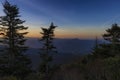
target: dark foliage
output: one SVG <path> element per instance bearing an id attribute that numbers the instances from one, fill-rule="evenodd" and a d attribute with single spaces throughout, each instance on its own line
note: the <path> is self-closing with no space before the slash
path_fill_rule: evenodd
<path id="1" fill-rule="evenodd" d="M 11 75 L 19 77 L 24 77 L 28 74 L 30 70 L 30 65 L 29 67 L 30 62 L 29 58 L 25 55 L 24 56 L 24 52 L 28 49 L 27 48 L 24 44 L 26 40 L 24 37 L 28 32 L 24 32 L 25 29 L 26 31 L 28 27 L 24 27 L 23 24 L 26 21 L 22 21 L 19 17 L 20 17 L 19 13 L 19 9 L 16 5 L 12 5 L 7 1 L 6 0 L 4 4 L 3 2 L 3 5 L 5 16 L 1 16 L 0 19 L 0 35 L 2 36 L 2 40 L 1 38 L 0 43 L 4 46 L 1 50 L 0 55 L 0 76 L 4 76 Z"/>
<path id="2" fill-rule="evenodd" d="M 120 53 L 120 26 L 116 25 L 118 24 L 113 24 L 111 28 L 106 30 L 107 33 L 103 35 L 103 38 L 108 41 L 110 42 L 110 48 L 109 49 L 111 50 L 111 54 L 114 55 L 116 55 Z"/>
<path id="3" fill-rule="evenodd" d="M 57 52 L 56 51 L 56 48 L 53 44 L 54 35 L 54 31 L 56 27 L 56 25 L 55 27 L 53 23 L 52 22 L 50 26 L 47 30 L 47 28 L 42 28 L 42 31 L 44 32 L 41 32 L 42 36 L 41 41 L 43 42 L 43 46 L 41 50 L 42 50 L 43 53 L 40 53 L 41 60 L 42 60 L 40 64 L 39 70 L 40 74 L 44 76 L 43 78 L 46 80 L 50 80 L 50 76 L 52 71 L 51 71 L 53 66 L 52 65 L 51 63 L 53 59 L 53 53 Z"/>
<path id="4" fill-rule="evenodd" d="M 103 38 L 109 43 L 97 44 L 96 45 L 93 51 L 93 55 L 97 58 L 99 57 L 100 58 L 115 57 L 114 56 L 120 55 L 120 28 L 117 24 L 113 24 L 111 28 L 106 30 L 106 32 L 103 36 Z"/>

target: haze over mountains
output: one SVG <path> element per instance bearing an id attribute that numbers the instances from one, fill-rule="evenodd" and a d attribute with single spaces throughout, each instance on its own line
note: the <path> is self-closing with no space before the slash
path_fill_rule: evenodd
<path id="1" fill-rule="evenodd" d="M 92 50 L 95 45 L 95 39 L 76 39 L 78 38 L 72 39 L 64 39 L 56 38 L 58 39 L 54 39 L 54 45 L 56 46 L 58 53 L 57 52 L 54 56 L 54 58 L 53 62 L 59 64 L 68 63 L 72 61 L 72 60 L 80 57 L 81 55 L 90 54 Z M 40 57 L 39 53 L 40 51 L 39 47 L 40 49 L 43 45 L 44 44 L 40 41 L 39 40 L 38 38 L 28 38 L 28 41 L 27 39 L 26 44 L 29 48 L 26 52 L 27 55 L 31 58 L 33 67 L 34 68 L 38 67 L 38 65 L 40 61 Z M 98 40 L 98 43 L 102 43 L 105 41 L 101 40 Z"/>
<path id="2" fill-rule="evenodd" d="M 61 64 L 68 63 L 74 60 L 75 59 L 79 58 L 81 55 L 90 54 L 92 50 L 95 45 L 95 39 L 88 39 L 90 40 L 86 39 L 76 39 L 78 38 L 72 39 L 62 39 L 56 38 L 58 39 L 54 39 L 54 45 L 56 46 L 58 53 L 55 54 L 54 57 L 53 63 Z M 29 46 L 29 50 L 25 53 L 29 54 L 30 59 L 31 57 L 33 68 L 39 67 L 38 66 L 38 65 L 40 61 L 40 54 L 39 56 L 40 49 L 38 49 L 42 47 L 42 42 L 40 42 L 38 38 L 28 38 L 27 42 L 26 43 L 27 46 Z M 104 41 L 102 40 L 98 40 L 98 43 L 103 43 Z"/>
<path id="3" fill-rule="evenodd" d="M 95 40 L 93 39 L 76 39 L 78 38 L 72 39 L 60 39 L 58 38 L 54 40 L 54 44 L 56 47 L 58 52 L 61 53 L 67 53 L 82 54 L 86 54 L 90 53 L 95 44 Z M 42 42 L 40 42 L 38 38 L 28 38 L 28 39 L 26 43 L 27 46 L 29 46 L 29 48 L 38 49 L 42 47 Z M 105 42 L 102 40 L 98 40 L 98 44 L 99 43 Z"/>

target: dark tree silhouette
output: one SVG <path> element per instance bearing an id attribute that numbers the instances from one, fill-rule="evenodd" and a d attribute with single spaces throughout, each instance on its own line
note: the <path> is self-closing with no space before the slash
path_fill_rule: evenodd
<path id="1" fill-rule="evenodd" d="M 56 48 L 53 44 L 54 35 L 54 31 L 56 27 L 56 25 L 55 27 L 53 23 L 52 22 L 49 28 L 42 28 L 42 31 L 44 32 L 41 32 L 42 36 L 41 41 L 43 42 L 43 46 L 41 50 L 42 50 L 42 53 L 40 53 L 41 61 L 42 59 L 39 70 L 41 75 L 45 76 L 44 77 L 43 76 L 44 80 L 50 80 L 50 74 L 51 66 L 50 62 L 52 62 L 53 57 L 52 56 L 53 54 L 51 53 L 56 52 Z"/>
<path id="2" fill-rule="evenodd" d="M 118 24 L 113 24 L 111 28 L 106 30 L 107 33 L 103 35 L 103 38 L 111 43 L 110 44 L 111 49 L 110 49 L 113 55 L 114 54 L 120 53 L 120 26 L 116 25 Z"/>
<path id="3" fill-rule="evenodd" d="M 0 56 L 0 75 L 10 75 L 23 77 L 28 74 L 30 70 L 29 65 L 31 61 L 29 59 L 25 54 L 24 56 L 24 52 L 28 49 L 27 48 L 24 44 L 24 42 L 27 40 L 23 37 L 29 32 L 25 32 L 23 31 L 28 29 L 28 27 L 23 26 L 23 23 L 26 21 L 22 21 L 19 17 L 20 17 L 19 13 L 19 9 L 16 5 L 12 5 L 7 1 L 6 0 L 4 4 L 3 2 L 3 5 L 5 16 L 1 16 L 0 19 L 0 34 L 2 37 L 2 39 L 0 41 L 1 45 L 2 43 L 4 47 L 3 48 L 1 51 Z"/>
<path id="4" fill-rule="evenodd" d="M 117 24 L 113 24 L 111 28 L 106 30 L 107 33 L 103 35 L 103 38 L 108 41 L 112 43 L 112 44 L 116 44 L 120 43 L 120 28 Z"/>
<path id="5" fill-rule="evenodd" d="M 96 58 L 98 56 L 99 50 L 98 38 L 96 37 L 95 41 L 95 45 L 93 49 L 92 53 Z"/>
<path id="6" fill-rule="evenodd" d="M 117 24 L 113 24 L 111 28 L 107 29 L 106 32 L 103 36 L 103 38 L 107 41 L 109 42 L 107 43 L 99 44 L 98 46 L 97 42 L 97 38 L 96 41 L 96 45 L 93 50 L 93 52 L 92 52 L 95 57 L 104 58 L 109 57 L 113 57 L 117 55 L 120 55 L 120 28 Z"/>

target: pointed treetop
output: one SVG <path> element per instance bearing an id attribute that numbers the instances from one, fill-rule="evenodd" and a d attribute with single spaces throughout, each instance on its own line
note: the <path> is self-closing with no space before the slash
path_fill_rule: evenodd
<path id="1" fill-rule="evenodd" d="M 113 26 L 118 26 L 118 24 L 116 23 L 114 23 Z"/>
<path id="2" fill-rule="evenodd" d="M 119 31 L 120 30 L 120 26 L 116 23 L 115 22 L 112 26 L 111 30 L 114 30 Z"/>
<path id="3" fill-rule="evenodd" d="M 54 23 L 52 21 L 50 26 L 54 26 Z"/>
<path id="4" fill-rule="evenodd" d="M 10 3 L 6 0 L 4 1 L 6 2 L 2 3 L 3 7 L 5 5 L 9 5 L 10 7 Z"/>
<path id="5" fill-rule="evenodd" d="M 50 27 L 50 28 L 54 29 L 54 28 L 58 27 L 57 26 L 56 27 L 52 21 Z"/>
<path id="6" fill-rule="evenodd" d="M 117 23 L 113 23 L 115 24 L 112 24 L 112 28 L 118 29 L 117 28 L 119 27 Z"/>

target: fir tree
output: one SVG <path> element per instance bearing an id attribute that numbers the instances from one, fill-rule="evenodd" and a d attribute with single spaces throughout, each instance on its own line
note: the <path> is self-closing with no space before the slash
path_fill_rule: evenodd
<path id="1" fill-rule="evenodd" d="M 103 38 L 109 42 L 111 44 L 108 44 L 109 48 L 110 46 L 109 51 L 111 51 L 111 55 L 115 55 L 119 53 L 120 53 L 120 28 L 117 24 L 113 24 L 111 28 L 106 30 L 107 34 L 106 32 L 103 36 Z"/>
<path id="2" fill-rule="evenodd" d="M 92 54 L 96 57 L 98 57 L 99 53 L 98 55 L 99 51 L 99 47 L 98 40 L 97 36 L 95 40 L 95 45 L 93 49 Z"/>
<path id="3" fill-rule="evenodd" d="M 56 52 L 56 48 L 53 44 L 54 35 L 54 31 L 56 27 L 56 25 L 55 27 L 53 23 L 52 22 L 49 28 L 42 28 L 42 31 L 44 32 L 41 32 L 42 36 L 41 41 L 44 43 L 42 49 L 41 48 L 42 52 L 40 55 L 42 62 L 41 60 L 40 69 L 39 70 L 41 75 L 43 75 L 43 79 L 46 80 L 50 80 L 50 76 L 51 70 L 50 72 L 51 68 L 51 64 L 50 63 L 52 62 L 53 58 L 53 54 L 51 53 Z"/>
<path id="4" fill-rule="evenodd" d="M 120 42 L 120 28 L 117 24 L 113 24 L 112 27 L 106 30 L 107 34 L 106 32 L 103 36 L 104 39 L 112 43 L 113 44 L 119 44 Z"/>
<path id="5" fill-rule="evenodd" d="M 0 19 L 0 34 L 2 37 L 0 41 L 0 42 L 4 47 L 2 48 L 2 52 L 0 54 L 0 75 L 3 76 L 11 75 L 19 77 L 23 77 L 27 75 L 28 74 L 30 70 L 30 65 L 29 67 L 30 62 L 29 58 L 23 53 L 27 50 L 27 48 L 24 44 L 26 40 L 24 36 L 25 35 L 29 32 L 25 32 L 23 31 L 28 29 L 28 27 L 23 26 L 24 21 L 19 18 L 20 17 L 19 13 L 19 9 L 16 5 L 12 5 L 7 1 L 6 0 L 4 4 L 3 2 L 3 5 L 5 16 L 1 16 Z"/>
<path id="6" fill-rule="evenodd" d="M 105 35 L 104 33 L 103 38 L 108 42 L 106 43 L 105 43 L 97 45 L 97 41 L 96 44 L 96 45 L 93 50 L 93 55 L 101 58 L 113 57 L 117 55 L 120 55 L 119 52 L 120 54 L 120 28 L 117 24 L 113 24 L 111 28 L 107 29 Z"/>

